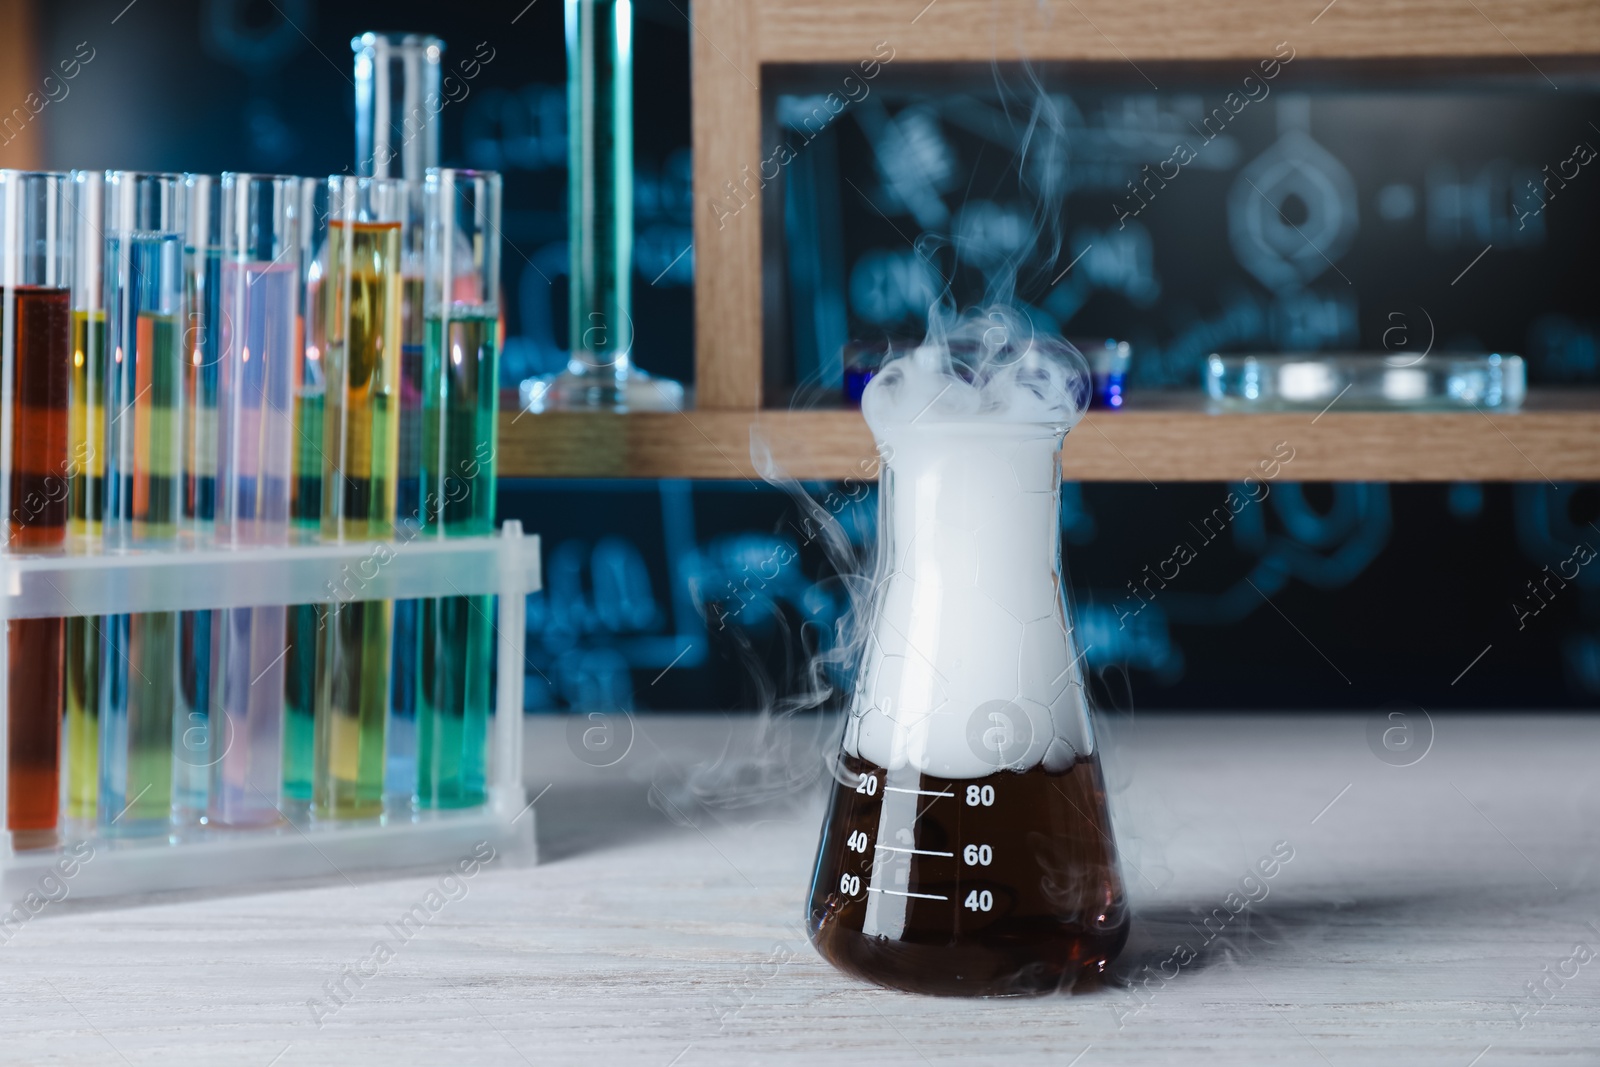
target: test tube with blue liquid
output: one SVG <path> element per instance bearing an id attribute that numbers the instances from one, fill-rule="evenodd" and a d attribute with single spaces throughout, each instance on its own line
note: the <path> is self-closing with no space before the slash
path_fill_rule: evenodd
<path id="1" fill-rule="evenodd" d="M 196 544 L 211 539 L 216 504 L 217 426 L 219 388 L 221 233 L 221 181 L 213 175 L 185 175 L 186 221 L 185 228 L 181 371 L 182 530 Z M 179 616 L 179 691 L 181 703 L 177 711 L 173 795 L 175 820 L 180 824 L 196 824 L 206 819 L 214 723 L 212 666 L 214 612 L 207 610 L 181 612 Z"/>

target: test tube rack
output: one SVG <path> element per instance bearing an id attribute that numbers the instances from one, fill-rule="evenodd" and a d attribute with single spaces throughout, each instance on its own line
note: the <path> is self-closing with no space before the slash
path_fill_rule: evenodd
<path id="1" fill-rule="evenodd" d="M 169 835 L 141 838 L 109 836 L 62 819 L 56 847 L 16 849 L 9 831 L 0 830 L 0 901 L 18 900 L 69 864 L 71 895 L 87 897 L 276 883 L 287 880 L 335 877 L 355 871 L 416 868 L 458 861 L 485 840 L 504 863 L 532 863 L 536 858 L 533 815 L 522 784 L 523 676 L 526 595 L 541 588 L 539 538 L 509 519 L 498 536 L 237 548 L 221 547 L 25 556 L 0 554 L 0 629 L 11 620 L 322 603 L 498 595 L 498 671 L 485 805 L 458 810 L 390 813 L 376 819 L 313 821 L 286 808 L 287 821 L 261 830 L 174 826 Z M 6 661 L 8 641 L 0 640 L 0 812 L 6 803 Z"/>

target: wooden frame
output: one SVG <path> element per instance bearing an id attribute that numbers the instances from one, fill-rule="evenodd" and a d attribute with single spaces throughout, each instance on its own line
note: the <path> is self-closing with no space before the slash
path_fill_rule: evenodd
<path id="1" fill-rule="evenodd" d="M 835 64 L 852 67 L 891 48 L 894 63 L 982 63 L 991 59 L 1129 64 L 1183 61 L 1235 61 L 1251 67 L 1288 41 L 1299 61 L 1446 61 L 1457 74 L 1525 68 L 1529 79 L 1588 66 L 1600 56 L 1600 4 L 1590 0 L 1238 0 L 692 0 L 691 16 L 696 332 L 696 407 L 678 414 L 552 414 L 502 419 L 501 470 L 505 476 L 754 478 L 752 434 L 767 446 L 784 475 L 801 478 L 871 477 L 876 471 L 870 434 L 857 411 L 771 411 L 763 405 L 762 84 L 772 65 Z M 1083 480 L 1236 480 L 1280 440 L 1298 449 L 1293 476 L 1305 480 L 1600 480 L 1600 394 L 1595 391 L 1535 391 L 1517 414 L 1392 414 L 1333 410 L 1323 414 L 1208 414 L 1199 395 L 1137 395 L 1126 412 L 1091 412 L 1062 450 L 1066 477 Z M 741 203 L 736 214 L 728 211 L 730 192 Z"/>
<path id="2" fill-rule="evenodd" d="M 1190 3 L 1185 0 L 1068 0 L 1064 3 L 1002 0 L 693 0 L 694 207 L 694 290 L 696 402 L 701 410 L 749 410 L 762 407 L 762 206 L 757 194 L 734 217 L 716 207 L 731 190 L 755 189 L 754 172 L 762 158 L 762 68 L 767 64 L 858 63 L 886 41 L 896 62 L 978 62 L 1000 59 L 1124 62 L 1270 58 L 1278 42 L 1289 42 L 1298 56 L 1313 59 L 1481 58 L 1522 60 L 1532 56 L 1600 56 L 1600 13 L 1583 0 L 1486 0 L 1473 4 L 1444 0 L 1389 0 L 1373 3 L 1274 0 L 1264 3 Z"/>
<path id="3" fill-rule="evenodd" d="M 1226 415 L 1208 414 L 1201 396 L 1154 396 L 1150 403 L 1121 412 L 1092 411 L 1068 436 L 1061 455 L 1064 477 L 1077 481 L 1238 481 L 1284 442 L 1296 457 L 1283 468 L 1293 480 L 1500 481 L 1593 480 L 1600 474 L 1600 394 L 1592 390 L 1534 391 L 1517 414 L 1442 413 L 1314 412 Z M 560 413 L 502 419 L 500 470 L 504 476 L 759 479 L 750 455 L 752 436 L 769 450 L 786 476 L 807 479 L 874 478 L 878 469 L 872 438 L 858 411 L 702 410 L 682 413 L 612 416 Z"/>
<path id="4" fill-rule="evenodd" d="M 17 108 L 27 111 L 24 102 L 29 93 L 40 92 L 35 51 L 34 13 L 32 0 L 0 0 L 0 124 Z M 42 155 L 38 123 L 30 121 L 15 130 L 0 126 L 0 167 L 18 169 L 38 169 Z"/>
<path id="5" fill-rule="evenodd" d="M 731 188 L 748 187 L 762 157 L 760 86 L 764 64 L 853 63 L 872 57 L 878 42 L 888 42 L 896 62 L 982 62 L 997 59 L 1108 61 L 1233 60 L 1249 63 L 1272 55 L 1279 41 L 1289 41 L 1297 56 L 1313 59 L 1474 58 L 1536 62 L 1527 58 L 1600 56 L 1600 7 L 1582 0 L 1384 0 L 1380 3 L 1229 0 L 1209 3 L 1167 0 L 866 0 L 695 0 L 691 8 L 697 337 L 696 360 L 697 407 L 704 409 L 758 410 L 762 404 L 762 281 L 760 196 L 752 196 L 733 219 L 715 207 Z"/>

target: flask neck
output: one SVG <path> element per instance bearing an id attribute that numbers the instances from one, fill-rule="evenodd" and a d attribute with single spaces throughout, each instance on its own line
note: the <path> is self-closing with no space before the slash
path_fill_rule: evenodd
<path id="1" fill-rule="evenodd" d="M 882 479 L 885 559 L 891 570 L 926 571 L 929 566 L 951 568 L 946 581 L 954 581 L 974 564 L 1010 568 L 1025 560 L 1029 567 L 1044 566 L 1052 573 L 1059 571 L 1059 450 L 1063 435 L 1046 426 L 969 426 L 944 424 L 923 428 L 899 428 L 878 440 L 885 474 Z"/>

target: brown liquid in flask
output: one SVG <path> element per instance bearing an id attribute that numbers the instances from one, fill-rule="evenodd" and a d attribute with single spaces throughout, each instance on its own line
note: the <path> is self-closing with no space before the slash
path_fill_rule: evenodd
<path id="1" fill-rule="evenodd" d="M 818 951 L 838 968 L 879 984 L 919 993 L 988 996 L 1082 990 L 1095 987 L 1126 940 L 1129 922 L 1096 757 L 1081 758 L 1059 774 L 1038 767 L 963 780 L 936 778 L 909 767 L 891 772 L 846 753 L 822 835 L 809 904 L 809 932 Z"/>

